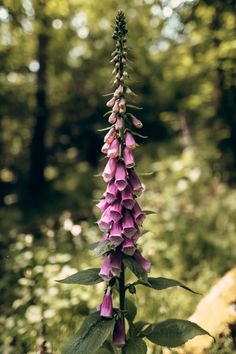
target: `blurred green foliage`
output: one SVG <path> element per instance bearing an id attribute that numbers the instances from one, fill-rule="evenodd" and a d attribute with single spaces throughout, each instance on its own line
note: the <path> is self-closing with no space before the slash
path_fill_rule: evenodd
<path id="1" fill-rule="evenodd" d="M 45 322 L 48 353 L 60 353 L 63 345 L 79 326 L 83 316 L 99 303 L 103 290 L 102 283 L 93 288 L 62 285 L 55 281 L 86 267 L 99 266 L 100 261 L 88 248 L 88 244 L 99 240 L 100 235 L 94 223 L 98 214 L 94 204 L 103 192 L 104 183 L 94 176 L 104 165 L 100 153 L 103 134 L 96 130 L 105 126 L 104 112 L 106 98 L 101 95 L 111 92 L 111 67 L 109 60 L 113 45 L 111 38 L 111 27 L 116 9 L 121 8 L 126 12 L 129 29 L 130 71 L 133 90 L 139 94 L 134 102 L 143 107 L 140 116 L 144 123 L 143 134 L 149 135 L 149 139 L 137 141 L 142 145 L 137 151 L 137 168 L 140 173 L 153 172 L 142 177 L 147 189 L 141 201 L 145 209 L 157 210 L 157 214 L 148 216 L 144 226 L 145 235 L 140 242 L 145 254 L 153 261 L 152 274 L 177 278 L 204 295 L 218 277 L 235 265 L 236 157 L 236 98 L 235 75 L 236 48 L 235 33 L 235 1 L 135 0 L 131 1 L 53 0 L 4 0 L 0 6 L 0 149 L 0 203 L 1 227 L 0 232 L 1 280 L 0 351 L 6 354 L 38 353 L 42 328 Z M 156 292 L 140 286 L 137 295 L 131 296 L 139 308 L 139 319 L 155 321 L 169 317 L 187 317 L 192 313 L 200 298 L 179 289 Z M 224 336 L 211 349 L 209 353 L 234 354 L 232 339 Z M 150 348 L 150 354 L 158 353 L 159 349 Z"/>

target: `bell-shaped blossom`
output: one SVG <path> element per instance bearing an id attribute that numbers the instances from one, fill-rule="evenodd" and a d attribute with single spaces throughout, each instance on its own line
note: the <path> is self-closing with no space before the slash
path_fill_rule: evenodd
<path id="1" fill-rule="evenodd" d="M 126 237 L 131 238 L 136 233 L 136 229 L 135 224 L 133 218 L 131 214 L 128 210 L 125 210 L 124 215 L 122 219 L 122 225 L 123 233 Z"/>
<path id="2" fill-rule="evenodd" d="M 109 202 L 105 199 L 101 199 L 99 203 L 95 205 L 101 210 L 102 213 L 104 213 L 106 209 L 110 206 Z"/>
<path id="3" fill-rule="evenodd" d="M 110 124 L 114 124 L 116 122 L 117 118 L 117 117 L 116 113 L 112 112 L 113 113 L 109 116 L 108 121 Z"/>
<path id="4" fill-rule="evenodd" d="M 122 262 L 121 264 L 121 253 L 119 249 L 118 249 L 112 254 L 111 254 L 110 258 L 111 272 L 114 276 L 118 276 L 120 274 Z"/>
<path id="5" fill-rule="evenodd" d="M 117 159 L 110 158 L 107 163 L 105 167 L 104 171 L 102 175 L 105 182 L 107 183 L 111 181 L 114 177 L 116 172 L 117 166 Z"/>
<path id="6" fill-rule="evenodd" d="M 121 223 L 119 222 L 114 222 L 112 226 L 110 231 L 109 238 L 113 244 L 117 245 L 117 246 L 121 244 L 124 240 L 122 236 L 122 230 Z"/>
<path id="7" fill-rule="evenodd" d="M 130 169 L 129 172 L 129 181 L 131 185 L 133 192 L 136 195 L 140 195 L 142 192 L 144 188 L 143 187 L 139 178 L 133 169 Z"/>
<path id="8" fill-rule="evenodd" d="M 117 187 L 114 182 L 110 182 L 107 187 L 105 195 L 105 199 L 107 203 L 111 204 L 111 203 L 115 202 L 115 201 L 117 198 L 117 196 L 119 192 Z"/>
<path id="9" fill-rule="evenodd" d="M 109 146 L 107 150 L 107 154 L 109 158 L 115 158 L 119 156 L 120 154 L 120 143 L 118 139 L 116 137 L 111 144 Z"/>
<path id="10" fill-rule="evenodd" d="M 110 220 L 115 221 L 113 222 L 117 222 L 121 219 L 122 215 L 122 207 L 121 202 L 118 198 L 110 207 L 109 212 L 109 216 Z"/>
<path id="11" fill-rule="evenodd" d="M 115 97 L 112 97 L 106 104 L 106 106 L 110 108 L 114 106 L 115 102 Z"/>
<path id="12" fill-rule="evenodd" d="M 134 115 L 130 114 L 132 121 L 132 123 L 136 128 L 141 129 L 143 126 L 142 122 L 136 117 Z"/>
<path id="13" fill-rule="evenodd" d="M 127 185 L 127 174 L 126 169 L 123 162 L 119 162 L 116 169 L 115 176 L 115 183 L 119 191 L 120 191 L 124 190 Z"/>
<path id="14" fill-rule="evenodd" d="M 132 150 L 131 150 L 126 146 L 124 149 L 124 161 L 127 168 L 131 168 L 134 167 L 135 163 L 134 156 Z"/>
<path id="15" fill-rule="evenodd" d="M 101 217 L 99 221 L 98 222 L 98 226 L 100 230 L 104 232 L 104 231 L 108 231 L 110 228 L 112 220 L 110 214 L 110 210 L 111 206 L 109 206 L 104 212 Z"/>
<path id="16" fill-rule="evenodd" d="M 105 136 L 104 138 L 104 142 L 108 144 L 111 144 L 116 137 L 117 135 L 116 130 L 113 128 L 111 128 Z"/>
<path id="17" fill-rule="evenodd" d="M 110 144 L 106 143 L 105 142 L 101 149 L 102 153 L 107 154 L 108 152 L 109 147 L 110 149 Z"/>
<path id="18" fill-rule="evenodd" d="M 120 109 L 124 109 L 126 105 L 126 102 L 124 97 L 121 97 L 119 101 L 119 107 Z"/>
<path id="19" fill-rule="evenodd" d="M 124 346 L 126 342 L 125 327 L 125 323 L 123 318 L 118 318 L 116 321 L 113 334 L 113 342 L 114 346 L 119 347 L 120 347 Z"/>
<path id="20" fill-rule="evenodd" d="M 122 246 L 122 250 L 124 254 L 131 256 L 135 253 L 136 248 L 134 244 L 133 239 L 127 238 L 125 238 L 123 243 Z"/>
<path id="21" fill-rule="evenodd" d="M 110 291 L 111 289 L 109 286 L 103 298 L 102 305 L 101 303 L 100 310 L 100 315 L 103 317 L 107 318 L 111 318 L 113 313 L 113 309 L 112 298 Z"/>
<path id="22" fill-rule="evenodd" d="M 119 85 L 117 89 L 115 90 L 114 95 L 115 98 L 119 97 L 122 93 L 123 93 L 124 89 L 122 85 Z"/>
<path id="23" fill-rule="evenodd" d="M 111 265 L 111 257 L 112 256 L 108 255 L 106 256 L 105 256 L 101 269 L 99 273 L 99 276 L 106 281 L 108 281 L 112 278 Z"/>
<path id="24" fill-rule="evenodd" d="M 125 134 L 125 143 L 126 147 L 127 147 L 131 150 L 135 149 L 137 145 L 133 136 L 128 130 Z"/>
<path id="25" fill-rule="evenodd" d="M 132 212 L 133 218 L 134 216 L 135 221 L 138 225 L 142 225 L 143 222 L 146 216 L 144 212 L 142 210 L 137 202 L 135 202 Z"/>
<path id="26" fill-rule="evenodd" d="M 115 126 L 116 130 L 119 130 L 123 128 L 124 126 L 124 119 L 122 117 L 118 116 L 116 121 Z"/>
<path id="27" fill-rule="evenodd" d="M 148 261 L 142 256 L 140 251 L 138 250 L 136 250 L 133 257 L 134 257 L 134 258 L 140 266 L 148 272 L 149 272 L 151 267 L 151 263 Z"/>
<path id="28" fill-rule="evenodd" d="M 114 113 L 118 113 L 119 111 L 119 100 L 116 100 L 114 105 L 112 109 L 113 114 Z"/>
<path id="29" fill-rule="evenodd" d="M 121 194 L 122 204 L 124 207 L 128 209 L 132 209 L 135 203 L 135 200 L 132 191 L 131 187 L 128 184 L 124 190 L 123 190 Z"/>

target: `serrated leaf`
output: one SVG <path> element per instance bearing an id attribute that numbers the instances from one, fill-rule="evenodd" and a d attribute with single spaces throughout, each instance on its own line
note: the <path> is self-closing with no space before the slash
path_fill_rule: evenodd
<path id="1" fill-rule="evenodd" d="M 147 352 L 147 346 L 144 340 L 138 337 L 133 337 L 129 338 L 124 348 L 124 350 L 125 354 L 146 354 Z"/>
<path id="2" fill-rule="evenodd" d="M 107 319 L 101 318 L 99 312 L 97 312 L 88 316 L 84 321 L 80 329 L 73 339 L 67 344 L 63 352 L 65 354 L 83 354 L 87 353 L 92 354 L 96 352 L 113 332 L 115 321 L 114 319 Z"/>
<path id="3" fill-rule="evenodd" d="M 129 322 L 133 322 L 134 319 L 137 313 L 137 307 L 135 305 L 131 300 L 127 299 L 126 300 L 126 304 L 125 309 L 126 307 L 127 314 L 126 316 Z"/>
<path id="4" fill-rule="evenodd" d="M 195 323 L 190 321 L 178 319 L 169 319 L 162 322 L 155 324 L 151 325 L 141 333 L 152 342 L 161 346 L 171 347 L 169 348 L 177 347 L 182 345 L 189 340 L 199 335 L 206 335 L 210 336 L 214 339 L 207 331 L 203 329 Z"/>
<path id="5" fill-rule="evenodd" d="M 150 287 L 156 290 L 161 290 L 172 287 L 176 287 L 177 286 L 182 288 L 195 294 L 200 294 L 198 293 L 186 286 L 180 282 L 176 280 L 162 277 L 158 277 L 156 278 L 152 277 L 148 277 L 148 283 L 150 284 L 140 282 L 141 284 L 145 286 Z"/>
<path id="6" fill-rule="evenodd" d="M 125 256 L 124 258 L 124 262 L 125 266 L 126 266 L 135 274 L 138 279 L 142 280 L 142 283 L 146 283 L 148 284 L 147 272 L 137 263 L 135 259 L 129 256 Z"/>
<path id="7" fill-rule="evenodd" d="M 110 241 L 108 240 L 104 240 L 106 241 L 99 242 L 98 246 L 94 249 L 95 253 L 100 256 L 101 256 L 110 251 L 115 249 L 117 247 Z"/>
<path id="8" fill-rule="evenodd" d="M 87 269 L 76 273 L 62 280 L 58 280 L 58 282 L 66 284 L 71 284 L 90 285 L 94 285 L 99 283 L 103 281 L 103 280 L 98 274 L 100 270 L 99 268 L 90 268 L 92 269 Z"/>
<path id="9" fill-rule="evenodd" d="M 143 211 L 146 215 L 150 215 L 157 214 L 157 212 L 150 210 L 143 210 Z"/>

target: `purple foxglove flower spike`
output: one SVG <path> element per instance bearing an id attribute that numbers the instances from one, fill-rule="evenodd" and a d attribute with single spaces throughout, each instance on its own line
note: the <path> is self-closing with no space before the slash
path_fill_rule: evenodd
<path id="1" fill-rule="evenodd" d="M 105 211 L 109 206 L 109 204 L 107 200 L 105 199 L 101 199 L 103 200 L 99 200 L 101 201 L 97 204 L 96 205 L 101 211 L 103 214 Z"/>
<path id="2" fill-rule="evenodd" d="M 134 221 L 131 214 L 128 210 L 125 210 L 124 215 L 122 221 L 122 227 L 124 235 L 129 238 L 133 238 L 131 237 L 136 233 L 137 229 L 136 229 Z"/>
<path id="3" fill-rule="evenodd" d="M 132 151 L 133 150 L 131 150 L 127 147 L 125 147 L 124 150 L 124 161 L 127 168 L 131 168 L 134 167 L 135 163 L 134 157 Z"/>
<path id="4" fill-rule="evenodd" d="M 133 139 L 133 135 L 129 132 L 126 132 L 125 137 L 125 143 L 126 147 L 127 147 L 131 150 L 135 149 L 137 145 L 134 138 Z"/>
<path id="5" fill-rule="evenodd" d="M 120 154 L 120 143 L 118 139 L 116 137 L 111 144 L 111 146 L 110 144 L 107 150 L 107 156 L 110 158 L 115 158 L 119 156 Z"/>
<path id="6" fill-rule="evenodd" d="M 149 272 L 151 267 L 151 263 L 148 261 L 142 256 L 140 251 L 138 250 L 136 250 L 134 254 L 134 258 L 137 262 L 138 263 L 139 263 L 142 268 L 143 268 L 148 272 Z"/>
<path id="7" fill-rule="evenodd" d="M 110 182 L 107 187 L 105 195 L 105 199 L 107 203 L 111 204 L 111 203 L 115 202 L 115 201 L 117 198 L 118 192 L 119 192 L 117 187 L 114 182 Z"/>
<path id="8" fill-rule="evenodd" d="M 116 169 L 115 176 L 115 183 L 119 191 L 120 191 L 124 190 L 127 185 L 127 174 L 126 169 L 123 163 L 124 162 L 119 162 Z"/>
<path id="9" fill-rule="evenodd" d="M 107 256 L 105 256 L 101 269 L 99 273 L 100 277 L 104 279 L 105 281 L 109 281 L 112 277 L 111 266 L 111 256 L 109 255 Z"/>
<path id="10" fill-rule="evenodd" d="M 123 190 L 121 195 L 122 203 L 123 206 L 128 209 L 132 209 L 134 207 L 135 201 L 132 191 L 131 187 L 128 184 L 124 190 Z"/>
<path id="11" fill-rule="evenodd" d="M 104 212 L 101 217 L 99 221 L 98 222 L 98 226 L 100 230 L 104 232 L 104 231 L 108 231 L 110 228 L 111 222 L 112 220 L 110 216 L 110 210 L 111 206 L 109 206 Z"/>
<path id="12" fill-rule="evenodd" d="M 102 305 L 101 303 L 100 310 L 100 314 L 101 316 L 106 318 L 110 318 L 112 317 L 113 309 L 112 298 L 111 293 L 111 289 L 109 286 L 103 298 Z"/>
<path id="13" fill-rule="evenodd" d="M 125 323 L 123 318 L 120 318 L 117 320 L 116 321 L 113 334 L 113 342 L 114 346 L 119 347 L 121 347 L 125 345 Z"/>
<path id="14" fill-rule="evenodd" d="M 114 159 L 110 158 L 107 163 L 104 170 L 103 175 L 102 175 L 105 182 L 107 183 L 111 181 L 114 177 L 116 172 L 117 166 L 117 159 Z"/>

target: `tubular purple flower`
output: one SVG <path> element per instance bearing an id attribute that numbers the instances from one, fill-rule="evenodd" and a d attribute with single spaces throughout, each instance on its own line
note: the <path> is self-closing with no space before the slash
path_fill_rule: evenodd
<path id="1" fill-rule="evenodd" d="M 107 153 L 107 154 L 109 158 L 115 158 L 119 156 L 120 154 L 120 143 L 118 139 L 116 137 L 108 148 Z"/>
<path id="2" fill-rule="evenodd" d="M 124 254 L 131 256 L 133 256 L 134 252 L 135 252 L 136 248 L 132 239 L 128 238 L 125 238 L 123 243 L 122 246 L 122 250 Z"/>
<path id="3" fill-rule="evenodd" d="M 115 114 L 114 112 L 109 116 L 108 121 L 110 124 L 114 124 L 116 122 L 117 118 L 116 112 Z"/>
<path id="4" fill-rule="evenodd" d="M 134 157 L 132 151 L 133 150 L 131 150 L 127 147 L 125 147 L 124 150 L 124 161 L 127 168 L 131 168 L 134 167 L 135 163 Z"/>
<path id="5" fill-rule="evenodd" d="M 114 177 L 116 172 L 117 166 L 117 159 L 110 158 L 107 163 L 105 167 L 104 171 L 102 175 L 105 182 L 107 183 L 111 181 Z"/>
<path id="6" fill-rule="evenodd" d="M 114 105 L 112 109 L 113 114 L 114 113 L 118 113 L 119 111 L 119 100 L 116 100 Z"/>
<path id="7" fill-rule="evenodd" d="M 122 207 L 121 202 L 118 198 L 111 206 L 109 212 L 109 217 L 111 221 L 117 222 L 121 219 L 122 215 Z"/>
<path id="8" fill-rule="evenodd" d="M 137 230 L 135 226 L 134 221 L 131 214 L 128 210 L 125 210 L 125 212 L 122 221 L 122 227 L 124 235 L 129 238 L 133 238 L 131 237 L 136 233 L 136 229 Z"/>
<path id="9" fill-rule="evenodd" d="M 127 185 L 127 174 L 126 169 L 123 163 L 124 162 L 119 162 L 116 169 L 115 176 L 115 183 L 119 191 L 120 191 L 124 190 Z"/>
<path id="10" fill-rule="evenodd" d="M 136 195 L 140 195 L 142 192 L 144 188 L 143 187 L 139 178 L 133 169 L 130 169 L 129 172 L 129 181 L 131 185 L 133 192 Z"/>
<path id="11" fill-rule="evenodd" d="M 122 230 L 120 222 L 116 222 L 115 224 L 114 222 L 111 228 L 109 238 L 113 244 L 120 245 L 124 240 L 122 236 Z"/>
<path id="12" fill-rule="evenodd" d="M 142 225 L 143 222 L 146 216 L 144 212 L 141 209 L 138 203 L 136 202 L 135 202 L 132 212 L 133 218 L 134 216 L 135 221 L 138 225 Z"/>
<path id="13" fill-rule="evenodd" d="M 122 85 L 119 85 L 117 89 L 116 89 L 114 93 L 114 97 L 117 98 L 123 93 L 124 89 Z"/>
<path id="14" fill-rule="evenodd" d="M 121 197 L 122 201 L 122 205 L 126 208 L 130 210 L 131 209 L 134 207 L 135 202 L 131 187 L 128 184 L 125 189 L 122 192 Z"/>
<path id="15" fill-rule="evenodd" d="M 110 149 L 110 144 L 106 143 L 105 142 L 101 149 L 102 153 L 107 154 L 108 152 L 109 147 Z"/>
<path id="16" fill-rule="evenodd" d="M 108 144 L 111 144 L 116 137 L 117 135 L 116 130 L 113 128 L 111 128 L 105 136 L 104 138 L 104 142 Z"/>
<path id="17" fill-rule="evenodd" d="M 111 289 L 109 286 L 103 298 L 102 305 L 101 303 L 100 310 L 100 315 L 103 317 L 107 318 L 111 318 L 113 313 L 113 309 L 112 298 L 110 293 Z"/>
<path id="18" fill-rule="evenodd" d="M 106 104 L 106 106 L 110 108 L 114 106 L 115 102 L 115 97 L 112 97 Z"/>
<path id="19" fill-rule="evenodd" d="M 125 143 L 126 147 L 127 147 L 131 150 L 135 149 L 137 145 L 133 136 L 130 132 L 127 131 L 125 134 Z"/>
<path id="20" fill-rule="evenodd" d="M 104 212 L 101 217 L 99 221 L 98 222 L 98 226 L 99 228 L 102 232 L 107 231 L 110 229 L 111 221 L 112 221 L 110 215 L 110 207 L 111 209 L 110 205 Z"/>
<path id="21" fill-rule="evenodd" d="M 142 122 L 136 117 L 134 115 L 130 114 L 131 118 L 132 118 L 132 122 L 135 127 L 139 129 L 141 129 L 143 126 Z"/>
<path id="22" fill-rule="evenodd" d="M 105 280 L 105 281 L 109 281 L 112 277 L 111 266 L 111 257 L 112 256 L 109 255 L 105 256 L 100 272 L 99 271 L 99 276 Z"/>
<path id="23" fill-rule="evenodd" d="M 118 193 L 118 189 L 114 182 L 110 182 L 107 187 L 105 195 L 105 199 L 107 203 L 111 204 L 112 203 L 116 200 Z"/>
<path id="24" fill-rule="evenodd" d="M 148 261 L 142 256 L 140 251 L 138 250 L 136 250 L 134 254 L 134 258 L 140 266 L 148 272 L 149 272 L 151 267 L 151 263 Z"/>
<path id="25" fill-rule="evenodd" d="M 113 334 L 113 342 L 114 346 L 119 347 L 121 347 L 125 345 L 125 323 L 123 318 L 118 318 L 116 321 Z"/>
<path id="26" fill-rule="evenodd" d="M 116 130 L 119 130 L 123 128 L 124 126 L 124 119 L 122 117 L 118 116 L 116 122 L 115 126 Z"/>
<path id="27" fill-rule="evenodd" d="M 121 268 L 121 254 L 120 250 L 116 250 L 112 255 L 111 253 L 111 272 L 114 276 L 118 276 L 120 274 Z"/>
<path id="28" fill-rule="evenodd" d="M 121 97 L 119 101 L 119 108 L 123 110 L 123 108 L 124 110 L 126 106 L 126 102 L 124 97 Z"/>
<path id="29" fill-rule="evenodd" d="M 101 210 L 102 213 L 106 212 L 105 211 L 109 206 L 109 202 L 105 199 L 101 199 L 99 203 L 95 205 Z"/>

